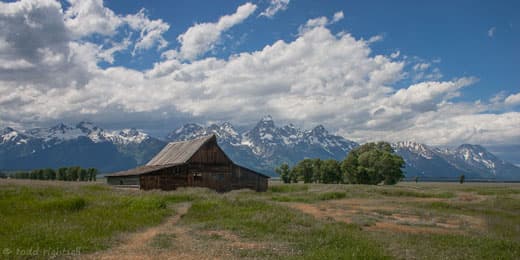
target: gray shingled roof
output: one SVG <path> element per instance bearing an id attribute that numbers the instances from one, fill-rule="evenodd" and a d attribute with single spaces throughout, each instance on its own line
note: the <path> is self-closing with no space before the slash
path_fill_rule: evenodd
<path id="1" fill-rule="evenodd" d="M 187 162 L 200 148 L 203 145 L 209 141 L 213 138 L 216 138 L 215 135 L 209 135 L 203 137 L 191 140 L 185 141 L 168 143 L 159 153 L 146 164 L 146 166 L 155 166 L 173 164 L 182 164 Z"/>
<path id="2" fill-rule="evenodd" d="M 169 164 L 167 165 L 161 165 L 147 166 L 143 166 L 128 170 L 124 171 L 117 172 L 112 174 L 105 175 L 106 177 L 127 176 L 133 176 L 140 175 L 151 172 L 179 165 L 182 165 L 180 164 Z"/>

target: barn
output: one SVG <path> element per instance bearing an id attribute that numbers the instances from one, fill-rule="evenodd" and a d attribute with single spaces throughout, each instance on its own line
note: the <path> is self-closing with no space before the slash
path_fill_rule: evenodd
<path id="1" fill-rule="evenodd" d="M 165 190 L 174 190 L 178 187 L 207 187 L 222 192 L 231 190 L 248 188 L 258 191 L 266 191 L 269 177 L 263 174 L 254 171 L 236 164 L 229 158 L 217 144 L 217 139 L 215 135 L 210 135 L 195 139 L 186 141 L 168 143 L 160 152 L 145 165 L 140 167 L 124 171 L 106 175 L 107 183 L 111 185 L 134 186 L 144 190 L 158 189 Z"/>

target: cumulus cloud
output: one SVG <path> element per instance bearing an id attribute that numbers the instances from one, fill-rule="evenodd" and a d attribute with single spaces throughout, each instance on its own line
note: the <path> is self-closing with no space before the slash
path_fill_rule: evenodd
<path id="1" fill-rule="evenodd" d="M 130 14 L 125 16 L 117 15 L 111 10 L 104 6 L 103 0 L 68 0 L 70 7 L 64 12 L 65 23 L 67 27 L 72 33 L 73 37 L 79 38 L 97 34 L 108 36 L 113 36 L 119 33 L 122 26 L 129 26 L 131 30 L 138 32 L 139 36 L 136 40 L 132 54 L 134 55 L 139 51 L 146 50 L 156 46 L 160 49 L 166 47 L 168 43 L 162 35 L 169 30 L 169 25 L 160 19 L 152 20 L 146 15 L 146 10 L 142 9 L 137 14 Z M 113 44 L 115 45 L 111 47 L 111 53 L 124 50 L 130 46 L 128 39 L 124 39 L 128 41 Z M 113 60 L 110 56 L 107 60 Z"/>
<path id="2" fill-rule="evenodd" d="M 68 0 L 70 6 L 65 13 L 65 21 L 66 25 L 76 37 L 84 37 L 96 33 L 104 35 L 112 35 L 116 34 L 117 30 L 123 23 L 121 17 L 116 15 L 113 11 L 105 7 L 104 8 L 103 0 Z"/>
<path id="3" fill-rule="evenodd" d="M 326 16 L 310 19 L 303 25 L 302 24 L 299 28 L 299 33 L 302 34 L 311 30 L 317 27 L 325 27 L 325 26 L 333 24 L 343 19 L 344 15 L 342 11 L 338 11 L 340 12 L 336 12 L 333 16 L 331 21 Z M 382 36 L 378 35 L 377 35 L 370 38 L 374 40 L 374 42 L 379 40 L 382 39 Z"/>
<path id="4" fill-rule="evenodd" d="M 307 21 L 292 40 L 274 42 L 256 51 L 238 53 L 224 59 L 209 57 L 185 62 L 177 57 L 198 57 L 214 44 L 214 37 L 190 53 L 182 49 L 190 37 L 200 37 L 190 30 L 203 24 L 195 25 L 186 32 L 180 49 L 163 52 L 164 59 L 155 63 L 153 68 L 143 71 L 117 66 L 99 67 L 99 61 L 113 62 L 113 53 L 130 47 L 146 37 L 125 35 L 124 39 L 115 41 L 111 34 L 98 31 L 92 33 L 106 36 L 108 40 L 100 44 L 77 38 L 78 34 L 68 29 L 66 11 L 62 12 L 58 1 L 24 1 L 0 5 L 0 62 L 0 96 L 0 124 L 25 125 L 59 120 L 88 118 L 92 120 L 119 123 L 131 118 L 143 124 L 176 120 L 180 117 L 199 122 L 225 120 L 244 125 L 251 124 L 266 114 L 271 114 L 277 121 L 294 123 L 307 128 L 321 123 L 347 137 L 359 141 L 411 139 L 431 144 L 451 144 L 463 142 L 484 143 L 514 142 L 520 139 L 520 112 L 498 113 L 493 104 L 462 102 L 455 99 L 476 82 L 476 78 L 466 77 L 443 80 L 426 79 L 406 86 L 399 84 L 414 68 L 397 52 L 387 55 L 374 54 L 369 40 L 359 39 L 346 32 L 334 33 L 327 27 L 337 18 L 320 17 Z M 139 32 L 149 24 L 144 33 L 164 30 L 163 26 L 152 26 L 152 21 L 161 24 L 160 20 L 150 20 L 141 12 L 130 17 L 113 14 L 130 28 Z M 254 12 L 254 5 L 247 4 L 238 8 L 235 14 L 225 16 L 209 26 L 222 31 L 241 22 Z M 500 99 L 511 105 L 519 104 L 519 93 Z M 418 65 L 417 70 L 431 70 L 430 66 Z M 155 45 L 160 46 L 160 40 L 154 39 Z"/>
<path id="5" fill-rule="evenodd" d="M 286 10 L 289 4 L 290 0 L 271 0 L 269 6 L 262 12 L 261 12 L 259 16 L 264 16 L 270 18 L 274 17 L 274 15 L 280 11 Z"/>
<path id="6" fill-rule="evenodd" d="M 192 60 L 212 49 L 217 41 L 221 38 L 222 33 L 234 26 L 243 22 L 247 18 L 256 10 L 257 6 L 247 2 L 246 4 L 239 6 L 234 14 L 222 16 L 217 23 L 204 23 L 196 24 L 188 29 L 187 31 L 180 35 L 177 39 L 181 45 L 180 50 L 178 54 L 181 59 Z"/>
<path id="7" fill-rule="evenodd" d="M 520 103 L 520 93 L 516 93 L 518 94 L 512 94 L 507 97 L 504 101 L 506 105 L 519 105 Z"/>
<path id="8" fill-rule="evenodd" d="M 30 84 L 37 84 L 43 87 L 62 87 L 74 85 L 84 85 L 90 76 L 88 70 L 71 47 L 71 35 L 65 24 L 60 4 L 54 1 L 33 1 L 25 0 L 12 3 L 0 3 L 0 58 L 3 64 L 0 68 L 0 79 L 4 82 L 12 82 L 23 85 Z"/>

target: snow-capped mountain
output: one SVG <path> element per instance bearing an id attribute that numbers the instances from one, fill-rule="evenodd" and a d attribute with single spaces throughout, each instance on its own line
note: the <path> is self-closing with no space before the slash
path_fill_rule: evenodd
<path id="1" fill-rule="evenodd" d="M 229 121 L 219 125 L 213 124 L 207 127 L 195 124 L 187 124 L 173 131 L 167 135 L 167 140 L 172 141 L 177 141 L 186 140 L 214 133 L 218 138 L 219 144 L 223 149 L 233 160 L 241 163 L 248 167 L 272 174 L 275 167 L 284 162 L 292 164 L 306 158 L 320 158 L 327 159 L 331 158 L 342 160 L 350 150 L 358 146 L 355 142 L 347 140 L 342 137 L 330 134 L 324 127 L 320 125 L 311 130 L 302 130 L 291 124 L 281 127 L 277 127 L 271 116 L 266 116 L 259 121 L 252 129 L 240 133 Z"/>
<path id="2" fill-rule="evenodd" d="M 69 166 L 95 167 L 105 172 L 127 169 L 144 164 L 163 148 L 167 141 L 176 141 L 187 140 L 210 134 L 217 135 L 219 144 L 232 160 L 243 165 L 274 176 L 274 168 L 285 162 L 292 165 L 305 158 L 315 158 L 343 160 L 350 150 L 358 146 L 356 142 L 331 134 L 321 124 L 309 130 L 301 129 L 291 124 L 278 127 L 270 116 L 266 116 L 249 130 L 240 131 L 228 122 L 206 126 L 195 124 L 187 124 L 169 133 L 164 141 L 153 137 L 142 131 L 133 128 L 118 130 L 105 130 L 89 122 L 81 122 L 73 127 L 62 123 L 49 128 L 37 128 L 25 130 L 19 130 L 8 127 L 0 130 L 0 169 L 12 170 Z M 490 153 L 482 146 L 465 144 L 455 148 L 438 148 L 410 141 L 396 143 L 392 145 L 397 154 L 403 157 L 406 163 L 405 172 L 407 177 L 412 178 L 418 176 L 423 179 L 457 179 L 462 173 L 469 179 L 479 179 L 520 180 L 520 168 L 502 160 Z"/>
<path id="3" fill-rule="evenodd" d="M 498 158 L 479 145 L 464 144 L 452 149 L 446 148 L 442 149 L 408 141 L 393 144 L 394 151 L 405 159 L 407 177 L 418 176 L 427 179 L 455 179 L 462 174 L 469 178 L 478 179 L 501 179 L 503 180 L 520 178 L 520 169 L 512 164 L 504 161 Z"/>
<path id="4" fill-rule="evenodd" d="M 27 169 L 49 167 L 56 167 L 78 165 L 86 167 L 96 167 L 103 171 L 109 171 L 129 168 L 143 163 L 164 146 L 165 142 L 156 139 L 141 131 L 134 129 L 127 129 L 112 131 L 106 131 L 89 122 L 81 122 L 75 126 L 71 126 L 61 123 L 49 128 L 36 128 L 25 130 L 16 130 L 12 128 L 5 128 L 0 131 L 0 169 Z"/>

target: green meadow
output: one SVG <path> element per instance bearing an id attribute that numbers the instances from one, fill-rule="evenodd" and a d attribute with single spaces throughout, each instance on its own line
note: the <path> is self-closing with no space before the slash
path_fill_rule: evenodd
<path id="1" fill-rule="evenodd" d="M 46 258 L 53 257 L 92 258 L 121 254 L 147 258 L 178 256 L 185 258 L 200 258 L 321 259 L 517 259 L 520 254 L 520 184 L 401 183 L 394 186 L 357 185 L 291 184 L 271 183 L 268 192 L 260 193 L 247 190 L 218 193 L 206 189 L 192 188 L 169 192 L 114 188 L 101 183 L 74 183 L 54 181 L 0 180 L 0 255 L 6 258 Z M 188 210 L 180 215 L 178 209 L 181 204 Z"/>

